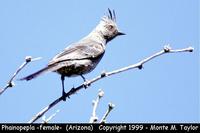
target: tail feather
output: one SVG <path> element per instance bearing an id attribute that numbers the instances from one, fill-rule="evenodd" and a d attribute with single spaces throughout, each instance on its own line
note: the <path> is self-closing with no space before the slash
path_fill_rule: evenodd
<path id="1" fill-rule="evenodd" d="M 51 67 L 48 66 L 34 73 L 20 79 L 18 80 L 27 80 L 25 81 L 32 80 L 34 78 L 35 78 L 40 75 L 46 72 L 48 72 Z"/>

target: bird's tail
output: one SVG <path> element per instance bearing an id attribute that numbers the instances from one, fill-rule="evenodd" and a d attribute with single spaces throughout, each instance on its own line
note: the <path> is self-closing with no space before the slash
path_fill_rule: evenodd
<path id="1" fill-rule="evenodd" d="M 35 78 L 40 75 L 49 71 L 49 69 L 50 71 L 52 67 L 50 66 L 46 66 L 46 67 L 34 73 L 20 79 L 18 80 L 27 80 L 25 81 L 32 80 L 34 78 Z"/>

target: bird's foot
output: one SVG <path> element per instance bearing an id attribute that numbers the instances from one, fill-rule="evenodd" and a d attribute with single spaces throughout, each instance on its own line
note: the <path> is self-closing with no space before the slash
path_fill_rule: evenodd
<path id="1" fill-rule="evenodd" d="M 66 101 L 66 94 L 64 90 L 62 93 L 62 100 L 65 101 Z"/>
<path id="2" fill-rule="evenodd" d="M 90 85 L 89 81 L 81 74 L 80 76 L 81 76 L 84 81 L 83 86 L 85 89 L 89 87 Z"/>
<path id="3" fill-rule="evenodd" d="M 88 80 L 85 80 L 84 84 L 83 82 L 83 86 L 86 90 L 90 85 L 90 84 Z"/>

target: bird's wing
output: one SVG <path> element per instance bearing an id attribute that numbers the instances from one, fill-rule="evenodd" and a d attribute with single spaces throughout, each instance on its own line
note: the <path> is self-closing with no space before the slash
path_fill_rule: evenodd
<path id="1" fill-rule="evenodd" d="M 93 59 L 104 53 L 105 50 L 103 46 L 104 44 L 99 43 L 91 40 L 86 40 L 88 41 L 81 41 L 71 45 L 66 48 L 60 53 L 55 56 L 49 63 L 48 65 L 52 65 L 52 64 L 64 61 L 76 60 L 87 59 Z"/>

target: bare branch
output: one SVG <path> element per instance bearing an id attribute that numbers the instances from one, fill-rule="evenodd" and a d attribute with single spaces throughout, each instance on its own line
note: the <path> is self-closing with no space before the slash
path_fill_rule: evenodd
<path id="1" fill-rule="evenodd" d="M 165 46 L 161 51 L 156 53 L 151 56 L 146 58 L 135 64 L 119 69 L 109 72 L 104 72 L 100 75 L 92 79 L 85 82 L 79 86 L 75 88 L 74 87 L 68 92 L 65 95 L 60 97 L 54 101 L 49 105 L 46 107 L 32 118 L 29 122 L 30 123 L 32 123 L 39 119 L 42 116 L 50 109 L 61 101 L 62 101 L 64 96 L 64 98 L 68 98 L 73 94 L 74 94 L 86 86 L 88 86 L 97 81 L 106 77 L 119 73 L 132 69 L 137 68 L 142 69 L 144 63 L 145 63 L 155 58 L 156 57 L 160 56 L 167 53 L 172 53 L 187 52 L 191 52 L 195 49 L 191 47 L 189 47 L 184 49 L 180 49 L 172 50 L 169 46 Z"/>
<path id="2" fill-rule="evenodd" d="M 15 85 L 13 81 L 13 80 L 22 69 L 29 63 L 33 61 L 35 61 L 41 59 L 41 57 L 35 58 L 33 60 L 31 56 L 26 56 L 25 58 L 25 62 L 22 63 L 22 64 L 16 71 L 6 85 L 3 89 L 0 89 L 0 95 L 4 93 L 2 92 L 4 92 L 9 88 L 13 87 Z"/>
<path id="3" fill-rule="evenodd" d="M 45 114 L 43 117 L 43 123 L 47 123 L 54 117 L 55 117 L 58 112 L 60 112 L 60 110 L 58 110 L 48 118 L 46 120 Z"/>
<path id="4" fill-rule="evenodd" d="M 115 106 L 114 104 L 110 103 L 108 104 L 108 108 L 106 112 L 102 118 L 100 122 L 101 123 L 105 123 L 106 121 L 106 119 L 108 115 Z"/>
<path id="5" fill-rule="evenodd" d="M 89 123 L 94 123 L 98 121 L 98 118 L 96 114 L 97 107 L 101 98 L 104 96 L 104 92 L 100 89 L 96 100 L 93 100 L 93 108 L 92 115 L 90 119 Z"/>

